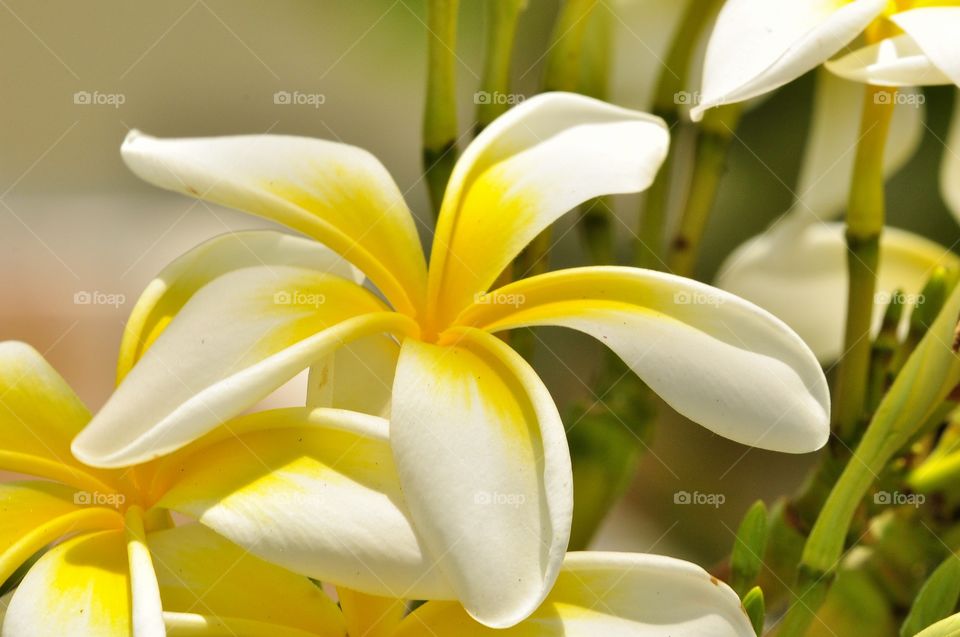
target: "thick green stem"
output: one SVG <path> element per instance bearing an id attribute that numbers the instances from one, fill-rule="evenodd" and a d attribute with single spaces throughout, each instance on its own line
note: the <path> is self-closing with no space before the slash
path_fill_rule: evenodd
<path id="1" fill-rule="evenodd" d="M 445 189 L 456 160 L 457 152 L 456 145 L 457 135 L 455 54 L 458 7 L 459 0 L 428 0 L 428 76 L 423 131 L 423 160 L 426 180 L 433 210 L 438 213 Z"/>
<path id="2" fill-rule="evenodd" d="M 689 195 L 681 214 L 680 221 L 669 247 L 667 263 L 670 272 L 684 276 L 692 276 L 705 229 L 714 204 L 726 163 L 729 148 L 742 111 L 742 105 L 734 104 L 709 111 L 704 118 L 696 141 L 694 167 Z"/>
<path id="3" fill-rule="evenodd" d="M 544 91 L 575 91 L 579 88 L 582 65 L 582 52 L 589 19 L 599 0 L 566 0 L 560 10 L 555 24 L 547 57 L 544 81 Z"/>
<path id="4" fill-rule="evenodd" d="M 489 29 L 487 35 L 485 65 L 480 91 L 475 94 L 477 126 L 475 132 L 479 132 L 507 110 L 515 101 L 511 92 L 510 70 L 519 17 L 527 4 L 527 0 L 492 0 L 488 2 Z"/>
<path id="5" fill-rule="evenodd" d="M 844 350 L 838 369 L 834 398 L 833 431 L 847 443 L 855 442 L 864 414 L 868 387 L 871 346 L 870 334 L 876 290 L 876 273 L 879 266 L 879 243 L 885 216 L 883 156 L 893 111 L 893 100 L 888 88 L 868 86 L 865 90 L 860 139 L 857 149 L 847 217 L 847 232 L 849 284 Z"/>

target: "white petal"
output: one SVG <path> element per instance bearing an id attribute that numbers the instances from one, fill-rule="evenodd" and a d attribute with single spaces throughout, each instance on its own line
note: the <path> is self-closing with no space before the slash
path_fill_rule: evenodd
<path id="1" fill-rule="evenodd" d="M 935 85 L 952 83 L 950 78 L 938 67 L 909 34 L 902 34 L 858 49 L 826 64 L 829 70 L 839 76 L 849 80 L 882 86 L 899 87 Z"/>
<path id="2" fill-rule="evenodd" d="M 741 246 L 728 260 L 717 279 L 719 286 L 758 304 L 781 318 L 798 333 L 823 362 L 835 361 L 842 352 L 847 296 L 846 246 L 843 223 L 815 224 L 791 234 L 777 232 L 763 235 Z M 881 317 L 879 301 L 886 300 L 898 288 L 908 295 L 918 295 L 936 265 L 960 267 L 960 259 L 942 246 L 902 230 L 885 228 L 881 240 L 881 255 L 878 276 L 878 306 L 875 315 L 875 324 Z"/>
<path id="3" fill-rule="evenodd" d="M 456 605 L 429 601 L 404 621 L 394 637 L 412 637 L 416 635 L 461 635 L 465 637 L 619 637 L 751 637 L 755 634 L 736 594 L 727 586 L 696 565 L 668 557 L 640 554 L 586 552 L 568 554 L 556 585 L 544 604 L 526 621 L 507 631 L 495 631 L 475 624 Z"/>
<path id="4" fill-rule="evenodd" d="M 258 267 L 239 270 L 221 276 L 195 294 L 137 364 L 85 430 L 73 442 L 74 455 L 93 466 L 121 466 L 139 463 L 175 450 L 250 407 L 318 359 L 328 354 L 345 341 L 386 330 L 405 319 L 397 313 L 385 313 L 383 304 L 368 291 L 340 277 L 291 266 Z"/>
<path id="5" fill-rule="evenodd" d="M 955 92 L 954 101 L 954 109 L 949 133 L 943 155 L 941 166 L 940 181 L 941 191 L 945 201 L 956 219 L 960 224 L 960 92 Z"/>
<path id="6" fill-rule="evenodd" d="M 408 518 L 389 443 L 387 422 L 371 416 L 331 409 L 306 410 L 301 408 L 261 412 L 239 418 L 171 457 L 163 459 L 156 480 L 167 492 L 160 504 L 192 516 L 259 557 L 314 578 L 385 597 L 451 599 L 452 593 L 417 537 Z"/>
<path id="7" fill-rule="evenodd" d="M 960 41 L 957 36 L 960 31 L 960 6 L 936 7 L 919 8 L 894 14 L 890 19 L 912 37 L 930 60 L 953 83 L 960 86 Z"/>
<path id="8" fill-rule="evenodd" d="M 691 111 L 691 116 L 698 121 L 706 109 L 755 97 L 773 90 L 801 76 L 824 62 L 859 35 L 884 9 L 886 0 L 855 0 L 843 4 L 830 0 L 728 0 L 721 11 L 708 46 L 704 66 L 703 82 L 699 106 Z"/>
<path id="9" fill-rule="evenodd" d="M 314 237 L 358 266 L 383 292 L 398 309 L 414 313 L 422 302 L 426 275 L 424 258 L 413 219 L 399 190 L 381 163 L 369 153 L 353 146 L 308 138 L 273 135 L 257 135 L 211 138 L 161 140 L 132 130 L 121 148 L 124 161 L 140 177 L 155 185 L 271 219 Z"/>
<path id="10" fill-rule="evenodd" d="M 383 417 L 389 417 L 393 381 L 400 350 L 400 346 L 392 336 L 379 334 L 357 340 L 338 349 L 324 361 L 313 366 L 310 371 L 307 405 L 311 407 L 333 407 Z"/>
<path id="11" fill-rule="evenodd" d="M 485 292 L 524 247 L 565 212 L 596 195 L 640 192 L 649 186 L 666 155 L 670 139 L 665 124 L 657 117 L 620 108 L 587 97 L 564 93 L 548 93 L 526 100 L 492 123 L 466 149 L 456 165 L 447 188 L 438 221 L 431 255 L 429 292 L 438 325 L 445 325 L 479 293 Z"/>
<path id="12" fill-rule="evenodd" d="M 552 587 L 568 543 L 572 514 L 572 478 L 564 428 L 549 393 L 526 362 L 496 338 L 468 329 L 456 344 L 441 346 L 409 340 L 403 343 L 395 384 L 390 436 L 403 490 L 416 527 L 467 611 L 481 623 L 495 627 L 513 626 L 536 609 Z"/>
<path id="13" fill-rule="evenodd" d="M 560 325 L 590 334 L 614 350 L 647 384 L 678 412 L 720 435 L 745 444 L 778 451 L 804 453 L 818 449 L 828 440 L 830 403 L 826 379 L 812 352 L 790 328 L 768 312 L 734 295 L 697 282 L 672 275 L 637 268 L 593 267 L 562 270 L 519 281 L 492 292 L 460 317 L 460 322 L 492 331 L 539 325 Z"/>

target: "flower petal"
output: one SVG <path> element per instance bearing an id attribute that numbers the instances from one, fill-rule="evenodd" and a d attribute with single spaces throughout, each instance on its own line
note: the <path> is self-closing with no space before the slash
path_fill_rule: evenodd
<path id="1" fill-rule="evenodd" d="M 112 492 L 114 489 L 106 484 L 112 474 L 84 466 L 73 457 L 69 443 L 91 418 L 89 412 L 65 381 L 44 359 L 41 354 L 27 344 L 14 341 L 0 342 L 0 469 L 54 480 L 92 491 Z"/>
<path id="2" fill-rule="evenodd" d="M 0 482 L 0 562 L 0 585 L 33 555 L 46 546 L 68 535 L 92 530 L 118 529 L 122 524 L 122 518 L 115 510 L 102 507 L 83 507 L 76 503 L 79 492 L 66 486 L 50 482 Z"/>
<path id="3" fill-rule="evenodd" d="M 855 50 L 835 60 L 827 62 L 826 67 L 835 74 L 849 80 L 882 86 L 899 87 L 911 87 L 931 85 L 950 84 L 951 80 L 931 59 L 910 34 L 901 34 Z"/>
<path id="4" fill-rule="evenodd" d="M 132 623 L 133 627 L 132 635 L 136 637 L 162 637 L 166 635 L 163 617 L 163 609 L 160 592 L 152 558 L 147 543 L 142 510 L 139 506 L 131 506 L 125 514 L 125 533 L 127 548 Z"/>
<path id="5" fill-rule="evenodd" d="M 396 185 L 380 162 L 366 151 L 349 145 L 300 137 L 269 135 L 160 140 L 132 130 L 122 146 L 122 157 L 134 173 L 152 184 L 271 219 L 302 232 L 322 242 L 363 270 L 398 310 L 414 313 L 422 302 L 427 273 L 413 217 Z"/>
<path id="6" fill-rule="evenodd" d="M 346 588 L 341 587 L 337 589 L 340 605 L 346 622 L 348 634 L 366 637 L 391 637 L 403 618 L 406 614 L 406 602 L 402 600 L 366 595 Z"/>
<path id="7" fill-rule="evenodd" d="M 410 320 L 399 314 L 387 312 L 381 302 L 365 289 L 340 277 L 289 266 L 258 267 L 238 270 L 219 277 L 195 294 L 142 358 L 87 427 L 72 443 L 75 456 L 93 466 L 123 466 L 139 463 L 177 449 L 266 397 L 269 393 L 347 340 L 387 330 Z"/>
<path id="8" fill-rule="evenodd" d="M 649 186 L 668 151 L 669 133 L 660 118 L 614 106 L 582 96 L 564 93 L 549 93 L 526 100 L 489 125 L 463 153 L 450 178 L 438 220 L 430 266 L 429 296 L 438 325 L 444 325 L 478 293 L 484 293 L 511 261 L 535 237 L 568 210 L 596 195 L 640 192 Z"/>
<path id="9" fill-rule="evenodd" d="M 811 225 L 797 232 L 773 232 L 762 235 L 741 246 L 728 260 L 717 279 L 718 286 L 758 304 L 781 318 L 797 332 L 824 363 L 836 360 L 842 352 L 847 296 L 847 254 L 843 223 Z M 885 227 L 881 240 L 881 258 L 878 272 L 876 322 L 882 317 L 881 302 L 888 301 L 890 295 L 899 289 L 910 295 L 917 295 L 936 266 L 960 267 L 960 258 L 936 243 L 902 230 Z"/>
<path id="10" fill-rule="evenodd" d="M 572 515 L 572 476 L 564 428 L 551 397 L 532 369 L 500 340 L 476 330 L 462 330 L 455 344 L 440 346 L 407 339 L 402 346 L 395 384 L 391 424 L 391 441 L 403 490 L 414 524 L 468 613 L 487 625 L 501 628 L 515 624 L 534 611 L 549 591 L 555 579 L 568 542 Z"/>
<path id="11" fill-rule="evenodd" d="M 246 231 L 221 235 L 202 243 L 173 261 L 150 282 L 138 300 L 125 327 L 118 363 L 118 381 L 122 380 L 137 361 L 193 295 L 206 284 L 224 274 L 247 267 L 288 265 L 309 268 L 359 282 L 363 280 L 347 262 L 316 241 L 272 231 Z"/>
<path id="12" fill-rule="evenodd" d="M 940 181 L 941 189 L 944 199 L 957 221 L 960 222 L 960 92 L 955 92 L 953 115 L 941 165 Z"/>
<path id="13" fill-rule="evenodd" d="M 776 317 L 736 296 L 704 284 L 668 274 L 634 268 L 596 267 L 563 270 L 516 282 L 491 293 L 461 315 L 460 322 L 492 331 L 539 325 L 560 325 L 593 335 L 611 348 L 655 391 L 678 412 L 718 434 L 741 443 L 772 450 L 799 453 L 813 451 L 824 445 L 829 434 L 829 395 L 825 377 L 812 352 L 797 335 Z"/>
<path id="14" fill-rule="evenodd" d="M 28 572 L 14 594 L 5 616 L 2 637 L 48 637 L 52 635 L 67 635 L 79 637 L 129 637 L 132 633 L 130 590 L 125 537 L 122 530 L 80 535 L 54 547 L 40 558 Z"/>
<path id="15" fill-rule="evenodd" d="M 236 620 L 261 622 L 259 633 L 215 632 L 207 634 L 241 634 L 284 635 L 283 628 L 298 629 L 317 637 L 344 637 L 345 629 L 341 612 L 321 589 L 306 578 L 265 562 L 200 525 L 192 524 L 151 533 L 146 538 L 156 566 L 156 572 L 164 609 L 169 613 L 195 613 L 229 626 Z"/>
<path id="16" fill-rule="evenodd" d="M 960 31 L 960 6 L 918 8 L 894 14 L 890 19 L 898 26 L 910 35 L 936 67 L 953 83 L 960 86 L 960 43 L 957 39 L 957 35 Z"/>
<path id="17" fill-rule="evenodd" d="M 858 36 L 883 11 L 886 0 L 855 0 L 845 3 L 828 0 L 797 1 L 791 0 L 728 0 L 721 11 L 708 44 L 704 65 L 702 92 L 699 105 L 690 112 L 696 122 L 707 109 L 729 103 L 738 102 L 764 94 L 788 83 L 821 64 Z"/>
<path id="18" fill-rule="evenodd" d="M 228 423 L 228 428 L 211 433 L 209 438 L 165 461 L 158 480 L 158 491 L 166 493 L 160 505 L 186 513 L 260 557 L 300 573 L 376 595 L 398 598 L 452 598 L 452 593 L 433 566 L 433 561 L 422 549 L 405 513 L 404 501 L 391 454 L 386 420 L 339 410 L 282 409 L 248 415 Z"/>
<path id="19" fill-rule="evenodd" d="M 465 637 L 591 637 L 599 635 L 610 637 L 751 637 L 755 634 L 736 594 L 727 586 L 696 565 L 668 557 L 640 554 L 587 552 L 568 554 L 556 585 L 544 604 L 526 622 L 506 631 L 491 630 L 473 622 L 455 603 L 427 602 L 406 619 L 393 637 L 406 637 L 454 634 Z"/>
<path id="20" fill-rule="evenodd" d="M 818 74 L 811 128 L 797 185 L 797 199 L 790 213 L 804 218 L 804 223 L 835 218 L 845 209 L 848 199 L 860 129 L 864 91 L 864 85 L 842 79 L 822 69 Z M 914 154 L 922 141 L 925 111 L 921 93 L 916 89 L 906 88 L 903 93 L 914 98 L 897 101 L 885 150 L 884 163 L 885 176 L 895 174 Z M 787 220 L 779 220 L 777 226 Z"/>
<path id="21" fill-rule="evenodd" d="M 378 334 L 363 338 L 340 347 L 326 360 L 313 366 L 310 371 L 307 405 L 311 407 L 331 407 L 383 417 L 389 417 L 394 375 L 401 347 L 392 336 Z"/>

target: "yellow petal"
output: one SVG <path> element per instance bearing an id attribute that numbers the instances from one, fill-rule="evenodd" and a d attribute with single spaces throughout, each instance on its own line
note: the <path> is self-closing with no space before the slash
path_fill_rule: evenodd
<path id="1" fill-rule="evenodd" d="M 89 422 L 90 413 L 59 374 L 30 346 L 19 342 L 0 342 L 0 469 L 52 479 L 91 491 L 112 492 L 114 488 L 104 483 L 110 474 L 84 466 L 74 458 L 70 450 L 71 439 Z"/>
<path id="2" fill-rule="evenodd" d="M 68 635 L 72 637 L 128 637 L 132 634 L 131 605 L 125 536 L 122 530 L 81 535 L 56 546 L 42 556 L 28 572 L 14 594 L 4 621 L 2 637 L 49 637 L 53 635 Z"/>
<path id="3" fill-rule="evenodd" d="M 337 590 L 341 608 L 345 617 L 348 634 L 352 637 L 389 637 L 400 623 L 406 613 L 406 603 L 402 600 L 369 595 L 346 588 L 340 586 Z"/>
<path id="4" fill-rule="evenodd" d="M 253 405 L 317 360 L 353 339 L 394 329 L 411 329 L 409 317 L 388 311 L 377 297 L 353 282 L 313 270 L 287 266 L 260 266 L 226 273 L 196 293 L 142 358 L 83 432 L 73 441 L 73 454 L 90 465 L 118 467 L 143 462 L 178 449 Z"/>
<path id="5" fill-rule="evenodd" d="M 404 621 L 394 637 L 449 635 L 466 637 L 751 637 L 755 634 L 736 594 L 727 586 L 694 564 L 662 556 L 639 554 L 586 552 L 568 554 L 556 585 L 543 605 L 527 621 L 507 630 L 492 630 L 474 622 L 455 604 L 428 601 Z"/>
<path id="6" fill-rule="evenodd" d="M 186 303 L 200 288 L 223 274 L 247 267 L 285 265 L 300 266 L 358 281 L 354 269 L 329 249 L 314 241 L 273 231 L 247 231 L 221 235 L 199 245 L 173 261 L 149 283 L 134 307 L 125 328 L 118 361 L 118 382 L 123 379 L 132 367 Z"/>
<path id="7" fill-rule="evenodd" d="M 282 628 L 297 629 L 318 637 L 342 637 L 345 633 L 342 615 L 337 607 L 322 590 L 307 579 L 261 560 L 201 525 L 191 524 L 148 534 L 147 541 L 154 560 L 164 610 L 170 613 L 195 613 L 223 621 L 228 627 L 233 620 L 248 620 L 276 627 L 277 632 L 259 633 L 283 635 Z M 232 634 L 226 631 L 197 634 Z"/>
<path id="8" fill-rule="evenodd" d="M 443 326 L 478 293 L 485 292 L 514 257 L 533 239 L 560 216 L 582 202 L 599 195 L 638 192 L 648 187 L 665 157 L 669 143 L 667 128 L 659 118 L 617 107 L 582 96 L 552 92 L 522 102 L 485 129 L 465 151 L 453 170 L 440 212 L 431 255 L 429 291 L 435 330 Z"/>
<path id="9" fill-rule="evenodd" d="M 486 625 L 501 627 L 513 625 L 534 611 L 550 590 L 568 545 L 572 517 L 572 475 L 564 428 L 550 394 L 528 364 L 499 339 L 477 330 L 462 330 L 453 345 L 434 345 L 408 339 L 403 343 L 394 388 L 390 436 L 399 475 L 415 527 L 468 612 Z"/>
<path id="10" fill-rule="evenodd" d="M 39 482 L 13 482 L 0 484 L 0 582 L 6 581 L 10 575 L 40 549 L 70 534 L 79 532 L 119 528 L 123 520 L 116 510 L 103 507 L 87 507 L 76 504 L 88 495 L 58 483 Z"/>
<path id="11" fill-rule="evenodd" d="M 386 420 L 357 413 L 328 409 L 311 410 L 291 408 L 253 414 L 228 423 L 220 441 L 204 446 L 200 442 L 178 454 L 163 467 L 162 475 L 175 478 L 159 505 L 188 514 L 258 556 L 302 574 L 372 594 L 396 598 L 452 598 L 452 592 L 435 567 L 433 559 L 423 549 L 409 521 L 391 453 Z"/>
<path id="12" fill-rule="evenodd" d="M 155 185 L 271 219 L 314 237 L 353 263 L 369 277 L 400 312 L 415 313 L 423 301 L 426 279 L 424 258 L 414 222 L 401 193 L 381 163 L 364 150 L 344 144 L 299 137 L 268 135 L 160 140 L 132 130 L 122 147 L 124 161 L 137 175 Z"/>
<path id="13" fill-rule="evenodd" d="M 633 268 L 595 267 L 563 270 L 512 283 L 482 298 L 459 318 L 461 323 L 492 331 L 539 325 L 558 325 L 589 333 L 615 351 L 644 381 L 678 412 L 720 435 L 748 445 L 785 452 L 802 453 L 819 449 L 829 437 L 830 400 L 826 379 L 814 355 L 797 334 L 777 318 L 753 304 L 717 288 L 669 274 Z"/>

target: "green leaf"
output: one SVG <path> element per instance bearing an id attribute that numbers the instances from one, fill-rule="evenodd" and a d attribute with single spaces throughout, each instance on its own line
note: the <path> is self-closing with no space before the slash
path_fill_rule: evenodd
<path id="1" fill-rule="evenodd" d="M 759 500 L 753 504 L 744 517 L 739 527 L 731 557 L 731 583 L 734 590 L 742 597 L 756 581 L 762 567 L 762 558 L 764 554 L 768 535 L 767 524 L 767 510 L 763 502 Z"/>
<path id="2" fill-rule="evenodd" d="M 935 624 L 916 634 L 916 637 L 957 637 L 960 633 L 960 614 L 956 614 Z"/>
<path id="3" fill-rule="evenodd" d="M 912 637 L 927 627 L 949 616 L 955 608 L 960 597 L 960 559 L 951 554 L 931 575 L 922 586 L 900 631 L 901 637 Z"/>
<path id="4" fill-rule="evenodd" d="M 743 598 L 742 603 L 743 607 L 749 618 L 757 636 L 760 637 L 764 628 L 765 614 L 765 604 L 763 592 L 759 586 L 754 586 Z"/>

